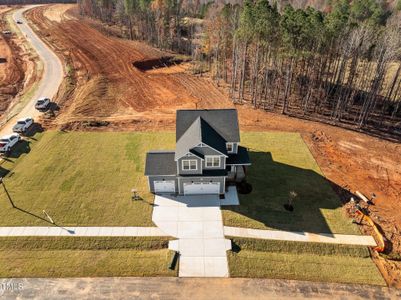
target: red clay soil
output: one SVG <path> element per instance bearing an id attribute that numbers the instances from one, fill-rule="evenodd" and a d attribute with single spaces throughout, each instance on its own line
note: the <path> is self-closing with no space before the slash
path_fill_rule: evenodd
<path id="1" fill-rule="evenodd" d="M 209 79 L 196 77 L 185 72 L 185 68 L 179 66 L 147 72 L 139 70 L 133 66 L 134 62 L 142 60 L 156 60 L 167 54 L 140 43 L 123 40 L 106 35 L 93 28 L 93 21 L 78 19 L 77 14 L 71 11 L 60 22 L 48 20 L 43 14 L 45 7 L 33 9 L 30 17 L 51 44 L 72 68 L 71 75 L 68 79 L 74 88 L 65 93 L 61 90 L 59 100 L 61 111 L 51 125 L 71 129 L 102 130 L 157 130 L 174 129 L 175 110 L 182 108 L 206 108 L 233 107 L 224 90 L 217 87 Z M 370 209 L 372 219 L 384 230 L 392 256 L 399 255 L 401 248 L 400 239 L 401 219 L 401 168 L 400 164 L 401 144 L 387 141 L 356 132 L 336 127 L 265 112 L 245 106 L 237 106 L 242 130 L 270 130 L 300 132 L 327 178 L 339 186 L 352 192 L 358 190 L 368 196 L 374 193 L 378 195 Z M 401 261 L 379 258 L 375 260 L 389 285 L 401 287 Z M 102 127 L 86 128 L 88 121 L 93 119 L 110 122 L 96 124 Z M 370 233 L 371 229 L 364 224 L 360 229 L 365 233 Z M 64 14 L 66 8 L 60 5 L 60 14 Z"/>
<path id="2" fill-rule="evenodd" d="M 16 54 L 15 51 L 17 47 L 14 43 L 11 35 L 7 35 L 0 33 L 0 115 L 7 109 L 12 100 L 21 88 L 24 77 L 24 73 L 23 64 Z M 0 6 L 0 32 L 8 29 L 5 19 L 5 15 L 11 8 Z"/>
<path id="3" fill-rule="evenodd" d="M 183 108 L 208 107 L 226 107 L 226 101 L 221 92 L 214 88 L 211 82 L 204 80 L 200 85 L 198 79 L 181 72 L 167 74 L 154 72 L 148 73 L 137 68 L 132 64 L 141 61 L 161 58 L 167 54 L 143 44 L 106 36 L 91 26 L 86 21 L 72 19 L 59 22 L 51 21 L 43 16 L 43 12 L 46 8 L 42 7 L 34 10 L 30 13 L 30 17 L 39 28 L 41 33 L 46 33 L 47 39 L 69 62 L 69 68 L 74 70 L 77 87 L 72 95 L 62 108 L 61 116 L 58 121 L 64 123 L 69 121 L 80 120 L 90 117 L 106 117 L 111 120 L 136 118 L 140 120 L 169 117 L 173 115 L 176 109 Z M 205 89 L 209 89 L 208 94 L 204 93 Z"/>

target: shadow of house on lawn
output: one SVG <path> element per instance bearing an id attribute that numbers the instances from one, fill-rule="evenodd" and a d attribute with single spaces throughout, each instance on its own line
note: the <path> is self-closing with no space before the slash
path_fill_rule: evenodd
<path id="1" fill-rule="evenodd" d="M 234 212 L 236 214 L 225 214 L 231 226 L 254 227 L 267 227 L 273 229 L 288 231 L 320 233 L 349 233 L 353 230 L 351 220 L 346 218 L 341 211 L 335 209 L 341 208 L 341 202 L 330 184 L 335 185 L 313 170 L 300 168 L 274 161 L 270 152 L 249 152 L 252 163 L 247 175 L 247 181 L 253 185 L 253 191 L 249 194 L 240 196 L 240 206 L 227 206 L 222 209 Z M 295 191 L 298 195 L 293 202 L 294 212 L 289 212 L 283 207 L 288 201 L 290 191 Z M 336 185 L 336 189 L 343 190 L 344 195 L 349 192 Z"/>

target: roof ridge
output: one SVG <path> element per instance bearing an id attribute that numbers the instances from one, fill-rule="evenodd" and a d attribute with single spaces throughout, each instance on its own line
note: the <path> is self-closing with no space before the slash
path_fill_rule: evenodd
<path id="1" fill-rule="evenodd" d="M 220 134 L 219 130 L 218 130 L 208 122 L 200 116 L 198 117 L 208 126 L 215 131 L 216 134 L 224 140 L 225 140 L 223 136 Z M 201 125 L 200 127 L 202 127 Z M 202 131 L 202 128 L 201 129 Z M 202 136 L 201 137 L 202 139 Z"/>
<path id="2" fill-rule="evenodd" d="M 179 109 L 175 110 L 178 112 L 185 111 L 215 111 L 232 110 L 236 110 L 236 108 L 212 108 L 210 109 Z"/>
<path id="3" fill-rule="evenodd" d="M 199 119 L 199 126 L 198 137 L 201 142 L 202 140 L 202 128 L 201 123 L 202 125 L 202 120 L 204 121 L 202 117 L 200 116 L 198 116 L 196 120 L 197 122 Z"/>
<path id="4" fill-rule="evenodd" d="M 148 153 L 153 154 L 158 154 L 171 153 L 175 153 L 175 150 L 152 150 L 148 151 Z"/>

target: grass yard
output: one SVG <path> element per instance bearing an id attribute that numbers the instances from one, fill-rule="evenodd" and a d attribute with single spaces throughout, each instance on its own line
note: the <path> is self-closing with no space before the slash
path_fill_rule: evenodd
<path id="1" fill-rule="evenodd" d="M 113 132 L 65 132 L 51 131 L 37 134 L 27 142 L 21 143 L 11 157 L 0 166 L 2 175 L 9 171 L 4 180 L 8 192 L 17 209 L 11 207 L 7 194 L 0 187 L 0 226 L 36 226 L 49 224 L 42 218 L 44 209 L 60 226 L 153 226 L 151 219 L 153 197 L 148 191 L 148 183 L 143 173 L 146 152 L 151 149 L 175 149 L 175 136 L 173 132 L 152 133 L 142 132 L 123 133 Z M 253 192 L 248 195 L 240 195 L 241 207 L 226 207 L 223 212 L 225 225 L 269 229 L 317 232 L 352 233 L 358 234 L 358 230 L 344 215 L 337 197 L 327 181 L 322 176 L 319 168 L 299 134 L 289 133 L 260 132 L 242 132 L 242 144 L 250 148 L 250 154 L 253 165 L 249 169 L 248 180 L 253 186 Z M 286 211 L 283 206 L 287 201 L 290 189 L 296 191 L 299 195 L 294 204 L 295 211 L 291 213 Z M 131 201 L 131 190 L 134 186 L 144 201 Z"/>
<path id="2" fill-rule="evenodd" d="M 20 237 L 16 238 L 0 238 L 0 277 L 76 277 L 99 276 L 177 276 L 177 269 L 171 271 L 168 267 L 174 252 L 167 250 L 168 238 L 150 238 L 142 237 L 138 238 L 120 237 L 99 238 L 89 237 Z"/>
<path id="3" fill-rule="evenodd" d="M 0 187 L 0 226 L 41 226 L 49 224 L 43 218 L 43 209 L 47 212 L 59 226 L 154 226 L 151 220 L 153 197 L 148 191 L 148 185 L 147 180 L 143 173 L 146 152 L 151 149 L 175 149 L 174 133 L 170 132 L 156 133 L 145 133 L 141 132 L 125 133 L 61 132 L 51 131 L 42 134 L 38 134 L 28 142 L 22 142 L 8 160 L 3 162 L 1 172 L 4 174 L 9 171 L 4 180 L 8 192 L 12 200 L 19 209 L 12 208 L 6 193 Z M 131 201 L 131 191 L 133 187 L 137 188 L 143 201 Z"/>
<path id="4" fill-rule="evenodd" d="M 250 149 L 250 156 L 252 164 L 247 175 L 247 181 L 253 185 L 253 191 L 247 195 L 240 195 L 240 206 L 223 207 L 224 224 L 228 226 L 245 227 L 249 228 L 313 232 L 318 233 L 328 233 L 359 234 L 358 228 L 344 214 L 339 199 L 329 184 L 322 175 L 321 171 L 300 135 L 296 133 L 264 132 L 247 132 L 241 134 L 241 144 Z M 287 203 L 289 191 L 295 191 L 299 196 L 294 202 L 294 212 L 289 212 L 284 209 L 283 205 Z"/>
<path id="5" fill-rule="evenodd" d="M 151 220 L 153 197 L 148 191 L 148 184 L 144 172 L 145 153 L 151 149 L 175 149 L 175 136 L 173 132 L 150 133 L 142 132 L 123 133 L 65 132 L 50 131 L 45 133 L 39 133 L 18 145 L 13 154 L 1 163 L 0 176 L 4 176 L 4 182 L 8 193 L 0 186 L 0 226 L 38 226 L 49 225 L 43 215 L 43 209 L 61 226 L 154 226 Z M 299 134 L 285 133 L 251 132 L 242 134 L 242 144 L 250 149 L 250 154 L 253 165 L 249 169 L 248 180 L 253 186 L 253 193 L 240 196 L 241 205 L 223 208 L 224 225 L 267 229 L 358 234 L 357 228 L 346 218 L 336 195 L 323 177 L 319 168 Z M 90 237 L 17 237 L 13 238 L 0 238 L 0 277 L 65 277 L 88 276 L 177 276 L 176 272 L 167 268 L 173 254 L 167 249 L 168 238 Z M 241 251 L 229 253 L 230 275 L 236 277 L 262 277 L 358 283 L 385 284 L 370 257 L 366 248 L 337 246 L 312 243 L 298 243 L 240 239 L 234 239 Z M 287 201 L 290 189 L 296 191 L 299 196 L 294 203 L 295 211 L 291 213 L 286 211 L 283 206 Z M 131 201 L 131 190 L 135 186 L 143 200 Z M 17 208 L 11 208 L 10 199 L 14 202 Z"/>
<path id="6" fill-rule="evenodd" d="M 314 281 L 348 283 L 381 285 L 385 285 L 385 282 L 377 268 L 370 258 L 369 253 L 366 247 L 347 246 L 327 244 L 294 242 L 274 241 L 249 239 L 233 238 L 234 242 L 237 246 L 236 252 L 229 252 L 228 256 L 230 273 L 230 277 L 240 277 L 288 279 Z"/>

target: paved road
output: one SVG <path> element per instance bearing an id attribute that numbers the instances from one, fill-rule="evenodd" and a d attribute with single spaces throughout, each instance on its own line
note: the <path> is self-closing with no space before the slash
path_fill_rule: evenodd
<path id="1" fill-rule="evenodd" d="M 164 278 L 80 278 L 46 279 L 35 278 L 19 279 L 0 279 L 0 299 L 47 299 L 51 300 L 68 299 L 161 299 L 165 300 L 172 299 L 176 300 L 187 299 L 195 300 L 200 299 L 214 300 L 231 299 L 358 299 L 400 299 L 401 291 L 383 287 L 360 285 L 305 282 L 299 281 L 264 279 L 221 278 L 174 278 L 170 277 Z M 1 286 L 6 287 L 6 283 L 9 289 L 1 291 Z"/>
<path id="2" fill-rule="evenodd" d="M 16 24 L 36 51 L 43 63 L 44 67 L 44 73 L 36 91 L 33 96 L 19 114 L 8 121 L 0 130 L 0 135 L 8 134 L 12 132 L 12 127 L 18 118 L 30 117 L 37 118 L 41 113 L 37 111 L 34 107 L 37 98 L 44 96 L 51 98 L 55 96 L 62 81 L 64 76 L 63 66 L 60 60 L 32 30 L 23 16 L 24 12 L 34 7 L 32 5 L 15 11 L 13 17 L 14 23 L 18 20 L 22 21 L 23 24 Z"/>

